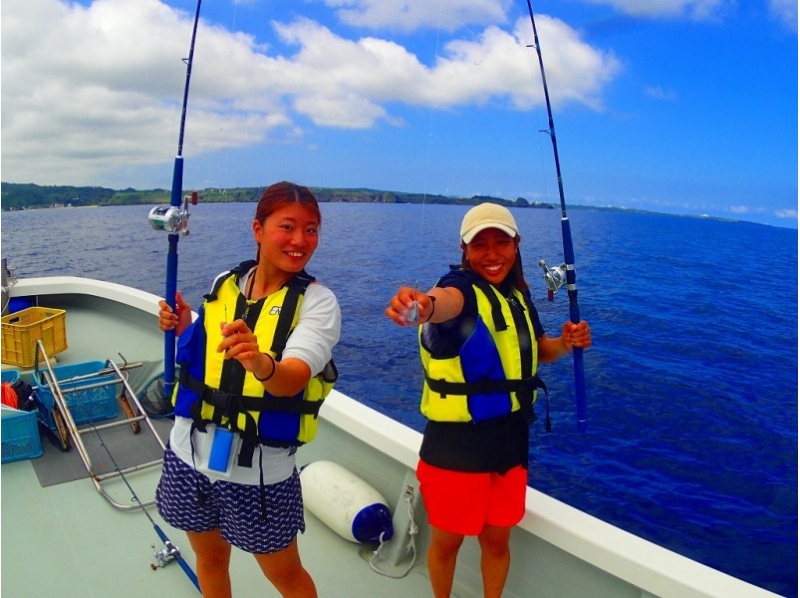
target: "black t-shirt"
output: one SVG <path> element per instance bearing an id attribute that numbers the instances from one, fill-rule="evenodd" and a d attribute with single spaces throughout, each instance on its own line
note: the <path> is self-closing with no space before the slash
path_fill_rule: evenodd
<path id="1" fill-rule="evenodd" d="M 518 410 L 506 416 L 479 423 L 467 422 L 447 422 L 427 421 L 419 457 L 429 465 L 457 471 L 474 472 L 496 472 L 503 473 L 519 465 L 528 466 L 529 425 Z M 464 307 L 458 317 L 444 323 L 427 325 L 424 331 L 425 343 L 434 355 L 441 357 L 457 355 L 463 343 L 474 327 L 474 322 L 478 316 L 477 301 L 472 283 L 478 278 L 474 273 L 454 268 L 435 285 L 444 288 L 453 287 L 458 289 L 464 298 Z M 544 335 L 544 329 L 531 302 L 527 302 L 537 339 Z M 510 284 L 500 284 L 499 290 L 505 295 L 509 295 L 511 290 Z"/>

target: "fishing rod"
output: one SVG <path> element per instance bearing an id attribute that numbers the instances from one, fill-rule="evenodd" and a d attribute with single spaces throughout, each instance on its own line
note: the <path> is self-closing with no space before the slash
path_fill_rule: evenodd
<path id="1" fill-rule="evenodd" d="M 153 553 L 159 565 L 151 563 L 151 567 L 154 571 L 159 567 L 164 567 L 167 563 L 173 559 L 177 561 L 185 573 L 196 587 L 198 591 L 202 592 L 197 577 L 189 565 L 183 558 L 178 548 L 172 544 L 168 537 L 154 520 L 145 507 L 123 473 L 104 441 L 98 429 L 92 424 L 92 429 L 96 434 L 101 445 L 105 450 L 114 467 L 116 472 L 124 482 L 132 496 L 140 508 L 145 514 L 152 525 L 156 533 L 164 544 L 164 548 Z"/>
<path id="2" fill-rule="evenodd" d="M 188 222 L 189 216 L 188 203 L 190 199 L 193 206 L 197 204 L 197 193 L 193 192 L 190 196 L 183 197 L 183 211 L 181 207 L 183 180 L 183 158 L 182 154 L 190 83 L 197 30 L 202 0 L 197 0 L 188 58 L 182 59 L 186 65 L 186 72 L 178 141 L 177 154 L 175 158 L 169 207 L 157 206 L 150 211 L 149 222 L 154 229 L 167 231 L 169 241 L 166 270 L 166 287 L 165 300 L 172 309 L 176 309 L 175 298 L 177 290 L 178 248 L 179 235 L 189 235 Z M 165 397 L 171 397 L 175 379 L 175 329 L 165 331 L 164 387 L 163 392 Z"/>
<path id="3" fill-rule="evenodd" d="M 544 277 L 548 287 L 548 297 L 551 301 L 554 294 L 560 286 L 566 282 L 569 301 L 570 321 L 576 324 L 580 322 L 580 313 L 574 263 L 574 253 L 570 225 L 567 213 L 554 124 L 545 71 L 531 0 L 527 0 L 527 4 L 534 37 L 534 46 L 537 53 L 549 122 L 549 129 L 541 132 L 549 133 L 552 144 L 560 199 L 563 249 L 564 249 L 564 264 L 549 269 L 543 259 L 538 263 L 544 269 Z M 587 413 L 583 348 L 573 347 L 577 420 L 578 429 L 584 432 L 587 428 Z"/>

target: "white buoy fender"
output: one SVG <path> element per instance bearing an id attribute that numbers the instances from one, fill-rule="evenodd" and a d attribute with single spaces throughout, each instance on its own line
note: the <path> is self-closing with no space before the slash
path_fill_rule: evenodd
<path id="1" fill-rule="evenodd" d="M 383 496 L 363 480 L 345 468 L 331 461 L 315 461 L 303 467 L 300 474 L 304 506 L 324 523 L 345 539 L 354 542 L 379 542 L 383 533 L 383 541 L 389 540 L 392 535 L 392 515 Z"/>

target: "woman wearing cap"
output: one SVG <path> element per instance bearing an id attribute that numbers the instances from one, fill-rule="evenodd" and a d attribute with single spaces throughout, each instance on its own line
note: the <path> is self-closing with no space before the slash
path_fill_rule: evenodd
<path id="1" fill-rule="evenodd" d="M 484 597 L 501 596 L 510 565 L 509 539 L 511 530 L 524 516 L 527 481 L 529 425 L 534 420 L 533 407 L 537 388 L 543 387 L 536 373 L 538 363 L 554 361 L 568 354 L 574 347 L 587 348 L 592 344 L 588 324 L 565 322 L 560 338 L 547 337 L 531 300 L 518 249 L 520 238 L 512 213 L 500 205 L 485 203 L 468 210 L 461 224 L 462 263 L 452 267 L 427 294 L 409 287 L 400 287 L 385 314 L 399 326 L 419 326 L 419 341 L 424 374 L 421 410 L 428 420 L 422 440 L 417 475 L 432 531 L 428 563 L 434 597 L 449 597 L 458 553 L 465 536 L 477 536 L 480 545 Z"/>

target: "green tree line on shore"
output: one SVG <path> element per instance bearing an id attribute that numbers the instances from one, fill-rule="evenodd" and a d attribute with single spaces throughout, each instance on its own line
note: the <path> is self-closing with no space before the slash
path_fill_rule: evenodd
<path id="1" fill-rule="evenodd" d="M 129 205 L 145 204 L 150 205 L 165 204 L 170 202 L 170 191 L 165 189 L 139 190 L 131 188 L 117 190 L 96 186 L 45 186 L 33 184 L 0 183 L 0 205 L 3 211 L 70 206 L 75 207 Z M 553 209 L 555 205 L 548 203 L 532 203 L 521 197 L 512 200 L 498 197 L 475 195 L 471 197 L 459 197 L 392 191 L 384 191 L 360 188 L 354 189 L 311 187 L 319 202 L 383 203 L 420 203 L 466 205 L 474 205 L 484 202 L 497 203 L 511 207 L 529 207 Z M 209 203 L 238 202 L 258 202 L 265 187 L 240 187 L 225 189 L 209 188 L 198 191 L 199 201 Z"/>

